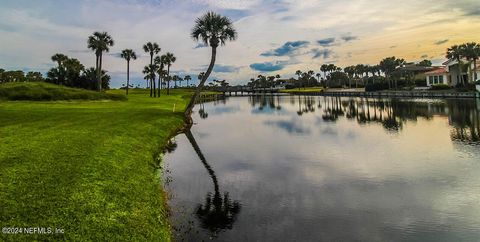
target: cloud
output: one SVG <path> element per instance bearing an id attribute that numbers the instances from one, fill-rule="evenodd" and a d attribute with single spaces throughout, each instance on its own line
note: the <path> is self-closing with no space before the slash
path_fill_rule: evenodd
<path id="1" fill-rule="evenodd" d="M 312 59 L 320 58 L 327 59 L 331 57 L 334 52 L 332 50 L 328 49 L 320 49 L 316 48 L 311 50 L 311 53 L 313 53 L 313 55 Z"/>
<path id="2" fill-rule="evenodd" d="M 440 45 L 448 42 L 450 40 L 448 39 L 443 39 L 445 40 L 440 40 L 435 42 L 434 44 L 436 45 Z"/>
<path id="3" fill-rule="evenodd" d="M 252 69 L 258 71 L 265 72 L 269 72 L 278 71 L 284 69 L 287 64 L 286 62 L 279 61 L 275 61 L 273 62 L 255 63 L 251 64 L 250 67 Z"/>
<path id="4" fill-rule="evenodd" d="M 429 55 L 425 54 L 420 57 L 420 58 L 425 59 L 429 57 L 427 56 Z"/>
<path id="5" fill-rule="evenodd" d="M 196 45 L 193 49 L 204 48 L 209 46 L 204 43 L 200 43 Z"/>
<path id="6" fill-rule="evenodd" d="M 238 72 L 240 68 L 235 66 L 228 65 L 224 65 L 216 64 L 213 69 L 214 72 L 223 73 L 227 73 Z"/>
<path id="7" fill-rule="evenodd" d="M 296 54 L 300 48 L 308 46 L 309 42 L 307 41 L 296 41 L 292 42 L 286 42 L 285 44 L 278 48 L 267 52 L 262 53 L 261 56 L 267 56 L 265 57 L 272 56 L 288 56 Z"/>
<path id="8" fill-rule="evenodd" d="M 318 44 L 324 47 L 329 46 L 330 46 L 335 42 L 335 38 L 333 37 L 329 38 L 322 39 L 317 41 Z"/>
<path id="9" fill-rule="evenodd" d="M 349 42 L 355 40 L 359 39 L 358 38 L 358 36 L 346 35 L 345 35 L 340 38 L 346 42 Z"/>

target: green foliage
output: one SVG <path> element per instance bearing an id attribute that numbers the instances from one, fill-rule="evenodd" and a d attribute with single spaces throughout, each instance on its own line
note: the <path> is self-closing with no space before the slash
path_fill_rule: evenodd
<path id="1" fill-rule="evenodd" d="M 97 92 L 86 90 L 66 87 L 48 83 L 40 82 L 13 82 L 0 85 L 0 100 L 27 100 L 42 101 L 65 100 L 126 100 L 126 97 L 123 95 L 100 92 Z"/>
<path id="2" fill-rule="evenodd" d="M 170 233 L 161 184 L 161 179 L 155 169 L 158 165 L 159 158 L 156 154 L 163 149 L 168 140 L 183 124 L 183 110 L 191 93 L 180 90 L 173 91 L 170 96 L 163 95 L 161 99 L 150 99 L 146 90 L 133 89 L 129 96 L 129 100 L 124 102 L 92 102 L 88 101 L 54 102 L 0 102 L 0 132 L 2 141 L 0 147 L 0 224 L 6 226 L 29 227 L 33 226 L 61 228 L 66 232 L 62 235 L 22 235 L 4 236 L 1 240 L 30 241 L 170 241 Z M 114 95 L 124 94 L 120 89 L 108 92 Z M 177 108 L 172 112 L 174 104 Z"/>
<path id="3" fill-rule="evenodd" d="M 430 90 L 447 90 L 453 88 L 446 84 L 436 84 L 432 86 L 431 85 Z"/>
<path id="4" fill-rule="evenodd" d="M 420 61 L 417 65 L 417 66 L 430 67 L 432 66 L 432 62 L 429 60 L 425 60 L 427 59 Z"/>

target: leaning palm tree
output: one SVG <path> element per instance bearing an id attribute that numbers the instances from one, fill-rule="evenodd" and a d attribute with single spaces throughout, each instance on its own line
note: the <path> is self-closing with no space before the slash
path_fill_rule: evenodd
<path id="1" fill-rule="evenodd" d="M 161 58 L 163 58 L 164 62 L 167 67 L 167 77 L 169 77 L 169 79 L 167 81 L 167 95 L 169 95 L 170 85 L 170 68 L 172 64 L 176 61 L 176 57 L 172 53 L 168 52 L 164 55 L 163 54 Z"/>
<path id="2" fill-rule="evenodd" d="M 113 46 L 114 42 L 111 36 L 106 32 L 94 32 L 93 35 L 89 36 L 87 43 L 88 43 L 88 48 L 95 52 L 96 58 L 96 70 L 97 74 L 98 90 L 101 91 L 102 87 L 101 74 L 103 57 L 103 52 L 109 52 L 109 47 Z"/>
<path id="3" fill-rule="evenodd" d="M 474 64 L 473 71 L 473 81 L 474 83 L 477 79 L 477 64 L 476 66 L 477 61 L 480 57 L 480 45 L 474 42 L 470 42 L 472 43 L 467 43 L 460 46 L 462 54 L 468 61 L 473 61 L 473 66 Z"/>
<path id="4" fill-rule="evenodd" d="M 212 47 L 211 60 L 208 69 L 200 82 L 186 109 L 185 113 L 190 125 L 192 121 L 190 116 L 197 99 L 206 81 L 210 75 L 215 64 L 217 47 L 220 45 L 225 45 L 227 40 L 234 41 L 237 37 L 237 33 L 233 26 L 232 22 L 229 18 L 213 12 L 208 12 L 197 19 L 191 33 L 192 38 L 197 41 L 202 41 L 203 43 Z"/>
<path id="5" fill-rule="evenodd" d="M 186 82 L 187 88 L 189 85 L 189 81 L 191 80 L 191 76 L 190 75 L 186 75 L 184 78 L 184 79 Z"/>
<path id="6" fill-rule="evenodd" d="M 461 71 L 461 66 L 462 50 L 459 45 L 455 45 L 447 49 L 446 58 L 450 59 L 451 60 L 456 60 L 457 62 L 458 67 L 458 71 L 457 84 L 459 80 L 464 86 L 464 84 L 463 77 Z"/>
<path id="7" fill-rule="evenodd" d="M 241 210 L 241 202 L 230 199 L 228 192 L 221 193 L 216 175 L 213 169 L 207 161 L 190 130 L 186 130 L 185 134 L 200 160 L 202 162 L 213 182 L 214 190 L 214 194 L 208 192 L 204 204 L 198 204 L 195 214 L 200 221 L 202 227 L 209 230 L 214 238 L 219 232 L 228 229 L 232 229 L 235 222 Z"/>
<path id="8" fill-rule="evenodd" d="M 161 49 L 157 43 L 148 42 L 143 46 L 143 50 L 150 55 L 150 65 L 153 65 L 153 56 L 161 51 Z M 152 97 L 153 92 L 156 92 L 152 88 L 153 85 L 155 80 L 151 80 L 150 78 L 150 97 Z M 148 83 L 147 81 L 147 85 L 148 87 Z"/>
<path id="9" fill-rule="evenodd" d="M 137 59 L 136 54 L 133 50 L 129 49 L 126 49 L 122 51 L 120 56 L 127 61 L 127 78 L 126 91 L 126 95 L 128 95 L 129 87 L 129 66 L 130 60 L 135 60 Z"/>

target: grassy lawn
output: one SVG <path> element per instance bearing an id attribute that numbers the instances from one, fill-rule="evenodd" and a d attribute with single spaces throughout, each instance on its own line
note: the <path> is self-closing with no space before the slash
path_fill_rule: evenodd
<path id="1" fill-rule="evenodd" d="M 98 92 L 88 90 L 72 88 L 41 82 L 13 82 L 9 83 L 0 84 L 0 100 L 29 100 L 40 101 L 63 100 L 126 100 L 127 98 L 121 94 Z"/>
<path id="2" fill-rule="evenodd" d="M 298 89 L 299 88 L 289 89 L 285 89 L 278 91 L 281 93 L 301 93 L 318 92 L 323 92 L 324 90 L 324 88 L 322 87 L 310 87 L 306 88 L 302 88 Z"/>
<path id="3" fill-rule="evenodd" d="M 155 168 L 158 163 L 158 153 L 171 134 L 183 125 L 183 112 L 190 94 L 184 90 L 173 90 L 170 95 L 155 99 L 147 97 L 146 90 L 131 90 L 128 101 L 76 101 L 34 102 L 28 101 L 0 102 L 0 223 L 2 227 L 47 227 L 63 229 L 64 234 L 51 235 L 14 235 L 2 234 L 0 241 L 36 240 L 115 241 L 170 241 L 170 228 L 167 222 L 161 184 Z M 124 92 L 117 90 L 110 93 L 119 94 Z"/>

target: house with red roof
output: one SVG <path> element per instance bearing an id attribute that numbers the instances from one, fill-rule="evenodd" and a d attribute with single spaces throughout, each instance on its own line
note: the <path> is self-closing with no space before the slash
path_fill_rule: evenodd
<path id="1" fill-rule="evenodd" d="M 431 70 L 424 73 L 426 77 L 427 86 L 431 86 L 439 84 L 445 84 L 451 86 L 455 86 L 462 83 L 474 83 L 480 79 L 480 63 L 477 63 L 476 74 L 473 63 L 465 60 L 461 60 L 460 65 L 460 73 L 459 70 L 459 66 L 458 61 L 454 60 L 449 60 L 445 62 L 444 61 L 443 66 L 435 67 Z"/>

